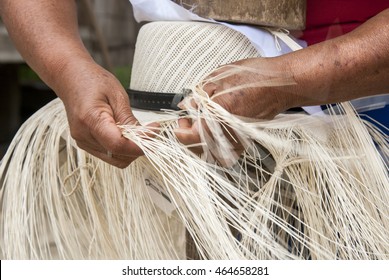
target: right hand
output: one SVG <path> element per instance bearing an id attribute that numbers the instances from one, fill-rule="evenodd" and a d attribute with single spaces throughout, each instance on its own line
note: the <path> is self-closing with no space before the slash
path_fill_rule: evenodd
<path id="1" fill-rule="evenodd" d="M 93 62 L 89 62 L 85 64 L 80 63 L 75 67 L 71 67 L 78 70 L 72 72 L 68 71 L 64 71 L 60 84 L 56 88 L 56 92 L 63 102 L 65 106 L 71 134 L 80 148 L 110 164 L 120 168 L 125 168 L 138 157 L 143 154 L 142 150 L 135 144 L 129 140 L 123 137 L 121 131 L 116 124 L 130 124 L 135 125 L 139 123 L 131 111 L 128 95 L 118 80 L 112 74 Z"/>

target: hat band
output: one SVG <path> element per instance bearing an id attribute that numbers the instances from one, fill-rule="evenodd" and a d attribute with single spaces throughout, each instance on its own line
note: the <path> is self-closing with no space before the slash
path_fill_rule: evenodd
<path id="1" fill-rule="evenodd" d="M 130 99 L 131 106 L 135 108 L 146 110 L 156 111 L 169 110 L 181 110 L 177 106 L 179 102 L 180 102 L 189 94 L 188 90 L 184 90 L 183 93 L 167 93 L 157 92 L 139 91 L 130 89 L 126 89 Z"/>

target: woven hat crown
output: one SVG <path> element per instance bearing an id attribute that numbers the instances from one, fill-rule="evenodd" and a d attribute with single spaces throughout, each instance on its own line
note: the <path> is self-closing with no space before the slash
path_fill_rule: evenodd
<path id="1" fill-rule="evenodd" d="M 250 57 L 259 57 L 260 55 L 251 43 L 245 36 L 238 32 L 222 25 L 218 24 L 199 22 L 154 22 L 144 25 L 140 30 L 137 40 L 132 71 L 131 82 L 131 89 L 143 91 L 174 93 L 181 93 L 183 89 L 187 88 L 196 84 L 207 74 L 219 66 Z"/>

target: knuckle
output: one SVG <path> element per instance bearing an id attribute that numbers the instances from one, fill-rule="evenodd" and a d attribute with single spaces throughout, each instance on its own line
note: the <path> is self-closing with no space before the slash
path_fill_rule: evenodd
<path id="1" fill-rule="evenodd" d="M 130 113 L 126 110 L 127 111 L 123 110 L 118 114 L 118 119 L 121 124 L 138 124 L 138 120 Z"/>
<path id="2" fill-rule="evenodd" d="M 203 89 L 206 93 L 207 91 L 208 96 L 213 96 L 218 87 L 215 83 L 211 82 L 213 83 L 206 83 L 208 84 L 204 85 Z"/>

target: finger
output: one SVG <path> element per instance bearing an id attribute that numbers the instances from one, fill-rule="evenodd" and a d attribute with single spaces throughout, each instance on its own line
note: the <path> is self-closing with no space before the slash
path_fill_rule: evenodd
<path id="1" fill-rule="evenodd" d="M 207 83 L 203 86 L 203 90 L 208 94 L 208 96 L 212 97 L 214 95 L 218 88 L 218 85 L 214 83 L 210 82 L 211 83 Z"/>
<path id="2" fill-rule="evenodd" d="M 114 153 L 108 151 L 102 152 L 99 150 L 90 149 L 89 146 L 86 146 L 82 144 L 76 144 L 80 147 L 79 148 L 84 150 L 88 153 L 102 160 L 107 163 L 122 169 L 125 168 L 137 158 L 138 157 L 133 157 L 120 155 L 112 154 Z"/>
<path id="3" fill-rule="evenodd" d="M 178 129 L 177 127 L 174 131 L 180 142 L 181 142 L 184 144 L 191 144 L 196 143 L 194 141 L 191 143 L 189 139 L 189 137 L 193 137 L 192 122 L 192 120 L 188 118 L 182 118 L 178 120 Z"/>
<path id="4" fill-rule="evenodd" d="M 103 147 L 92 135 L 88 134 L 84 134 L 82 139 L 80 139 L 76 140 L 77 146 L 82 149 L 89 152 L 89 151 L 93 151 L 94 153 L 98 153 L 102 154 L 113 153 L 108 149 Z M 125 158 L 132 157 L 127 155 L 122 155 L 118 153 L 115 154 L 121 158 L 121 157 Z"/>
<path id="5" fill-rule="evenodd" d="M 186 110 L 188 111 L 192 109 L 198 109 L 198 105 L 194 99 L 193 97 L 185 97 L 177 106 L 182 110 Z"/>
<path id="6" fill-rule="evenodd" d="M 119 124 L 126 125 L 138 125 L 139 121 L 135 117 L 132 112 L 129 101 L 128 96 L 123 89 L 123 92 L 118 92 L 114 94 L 108 96 L 108 102 L 111 108 L 112 115 L 106 113 L 104 120 L 105 124 L 100 125 L 105 130 L 100 130 L 99 141 L 102 146 L 107 150 L 109 150 L 116 154 L 126 156 L 138 156 L 143 155 L 142 151 L 136 144 L 122 136 L 122 132 L 117 125 Z"/>
<path id="7" fill-rule="evenodd" d="M 84 137 L 76 139 L 73 137 L 77 144 L 77 146 L 84 150 L 86 150 L 85 148 L 102 152 L 104 152 L 107 150 L 102 146 L 101 146 L 91 134 L 87 133 L 86 133 L 82 135 Z"/>
<path id="8" fill-rule="evenodd" d="M 117 124 L 128 125 L 138 125 L 139 123 L 133 114 L 130 105 L 128 96 L 123 89 L 123 92 L 118 92 L 114 94 L 108 96 L 108 102 L 111 107 L 113 115 L 108 117 L 107 115 L 105 131 L 101 131 L 100 142 L 105 149 L 110 150 L 114 153 L 126 156 L 138 156 L 143 155 L 142 151 L 136 144 L 122 136 L 122 132 L 117 126 Z"/>
<path id="9" fill-rule="evenodd" d="M 178 120 L 178 125 L 180 129 L 186 130 L 190 130 L 192 127 L 192 120 L 189 118 L 181 118 L 179 119 Z"/>
<path id="10" fill-rule="evenodd" d="M 143 155 L 142 150 L 134 143 L 123 136 L 121 131 L 117 125 L 111 114 L 107 112 L 102 112 L 97 120 L 93 120 L 97 122 L 94 128 L 91 132 L 92 135 L 103 148 L 104 151 L 111 151 L 113 154 L 127 156 L 138 156 Z"/>
<path id="11" fill-rule="evenodd" d="M 115 119 L 116 123 L 125 125 L 130 124 L 135 125 L 139 124 L 138 120 L 135 117 L 132 112 L 130 105 L 129 99 L 127 94 L 123 92 L 119 92 L 119 93 L 109 96 L 108 100 L 113 112 L 113 118 Z"/>
<path id="12" fill-rule="evenodd" d="M 192 126 L 192 124 L 191 120 L 183 118 L 179 120 L 179 128 L 174 130 L 174 132 L 178 140 L 183 144 L 187 146 L 193 152 L 199 154 L 203 152 L 202 146 L 200 134 L 199 134 L 197 126 L 197 122 L 195 122 Z"/>
<path id="13" fill-rule="evenodd" d="M 161 129 L 161 124 L 157 122 L 151 122 L 153 123 L 149 123 L 144 127 L 146 127 L 146 131 L 145 135 L 148 137 L 152 137 L 152 138 L 159 134 Z"/>

